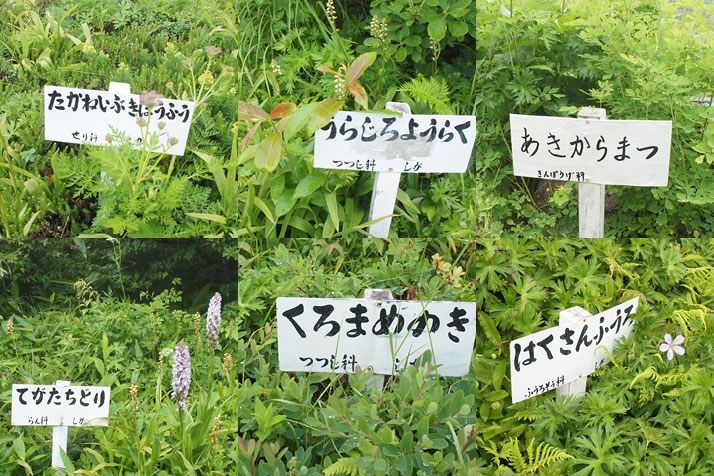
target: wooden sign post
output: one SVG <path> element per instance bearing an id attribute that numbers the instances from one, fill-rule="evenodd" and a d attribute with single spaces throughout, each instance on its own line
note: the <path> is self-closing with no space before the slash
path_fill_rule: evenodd
<path id="1" fill-rule="evenodd" d="M 57 380 L 55 385 L 12 384 L 12 408 L 11 425 L 16 426 L 53 426 L 52 467 L 57 468 L 65 468 L 60 449 L 66 453 L 69 426 L 108 426 L 110 399 L 110 387 L 80 386 L 71 386 L 69 381 Z"/>
<path id="2" fill-rule="evenodd" d="M 403 103 L 388 103 L 387 108 L 403 113 L 401 117 L 377 112 L 361 112 L 339 111 L 328 124 L 315 133 L 314 168 L 376 172 L 369 217 L 370 222 L 378 221 L 369 227 L 368 232 L 375 237 L 384 238 L 388 236 L 397 196 L 400 173 L 465 173 L 475 143 L 476 131 L 476 117 L 453 115 L 411 115 L 409 106 Z"/>
<path id="3" fill-rule="evenodd" d="M 393 300 L 388 290 L 367 289 L 364 299 L 299 298 L 283 297 L 276 299 L 279 364 L 281 371 L 303 372 L 354 373 L 358 366 L 363 369 L 372 369 L 375 375 L 370 384 L 369 389 L 381 386 L 385 375 L 394 375 L 413 363 L 423 353 L 430 349 L 439 374 L 443 376 L 462 376 L 468 373 L 474 346 L 476 327 L 476 305 L 472 302 Z"/>
<path id="4" fill-rule="evenodd" d="M 512 341 L 510 345 L 512 402 L 515 403 L 555 389 L 558 395 L 572 395 L 578 397 L 584 395 L 588 375 L 611 361 L 609 355 L 618 339 L 628 337 L 634 325 L 631 315 L 637 311 L 639 298 L 635 298 L 593 316 L 579 306 L 561 312 L 559 325 Z"/>
<path id="5" fill-rule="evenodd" d="M 579 226 L 579 238 L 604 238 L 605 207 L 605 185 L 597 183 L 578 182 Z M 606 110 L 601 108 L 582 108 L 578 114 L 578 119 L 595 120 L 606 120 Z"/>
<path id="6" fill-rule="evenodd" d="M 383 219 L 369 226 L 367 230 L 370 235 L 377 238 L 387 238 L 391 224 L 393 212 L 395 208 L 401 173 L 397 171 L 393 172 L 376 172 L 374 182 L 372 194 L 368 221 L 371 222 L 380 218 Z M 411 110 L 409 105 L 405 103 L 393 102 L 388 102 L 385 108 L 407 115 L 411 115 Z"/>
<path id="7" fill-rule="evenodd" d="M 510 119 L 514 175 L 564 181 L 574 181 L 579 183 L 579 237 L 584 238 L 604 237 L 604 215 L 605 185 L 656 186 L 667 186 L 668 180 L 672 125 L 671 121 L 648 121 L 606 120 L 605 109 L 583 108 L 576 118 L 532 116 L 511 114 Z"/>

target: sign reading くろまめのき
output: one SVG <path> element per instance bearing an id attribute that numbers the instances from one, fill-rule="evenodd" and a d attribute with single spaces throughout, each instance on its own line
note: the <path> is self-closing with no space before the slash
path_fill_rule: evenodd
<path id="1" fill-rule="evenodd" d="M 354 373 L 358 365 L 362 370 L 372 366 L 376 374 L 392 375 L 399 372 L 427 350 L 431 350 L 440 375 L 449 376 L 463 376 L 468 372 L 475 339 L 476 325 L 476 305 L 469 302 L 437 302 L 355 299 L 297 298 L 282 297 L 277 299 L 278 346 L 280 370 L 287 371 Z"/>
<path id="2" fill-rule="evenodd" d="M 106 145 L 107 134 L 112 134 L 113 130 L 123 132 L 131 141 L 135 148 L 141 148 L 142 141 L 147 140 L 142 135 L 142 129 L 137 123 L 137 119 L 148 120 L 149 134 L 156 133 L 162 134 L 156 151 L 164 151 L 168 154 L 184 155 L 194 107 L 193 102 L 161 98 L 161 104 L 152 107 L 150 119 L 148 106 L 141 104 L 139 94 L 123 94 L 114 92 L 52 86 L 46 85 L 44 89 L 45 121 L 45 140 L 77 144 Z M 176 139 L 175 144 L 168 141 L 172 138 Z M 163 124 L 163 129 L 159 129 L 159 122 Z"/>
<path id="3" fill-rule="evenodd" d="M 15 426 L 108 426 L 110 395 L 110 387 L 13 384 L 12 389 L 12 411 L 11 424 Z"/>
<path id="4" fill-rule="evenodd" d="M 668 121 L 599 120 L 520 115 L 510 114 L 510 122 L 514 175 L 556 180 L 618 185 L 643 186 L 667 186 L 668 180 L 672 123 Z"/>
<path id="5" fill-rule="evenodd" d="M 406 115 L 402 116 L 370 112 L 351 112 L 341 111 L 336 114 L 326 126 L 316 132 L 315 143 L 314 166 L 320 168 L 381 172 L 426 173 L 462 173 L 466 171 L 476 136 L 476 117 L 452 115 Z"/>
<path id="6" fill-rule="evenodd" d="M 511 341 L 510 346 L 512 397 L 512 403 L 527 399 L 588 375 L 610 361 L 608 352 L 612 353 L 616 340 L 628 337 L 634 325 L 631 315 L 636 312 L 639 300 L 635 298 L 589 318 L 578 325 L 562 325 L 548 329 Z"/>

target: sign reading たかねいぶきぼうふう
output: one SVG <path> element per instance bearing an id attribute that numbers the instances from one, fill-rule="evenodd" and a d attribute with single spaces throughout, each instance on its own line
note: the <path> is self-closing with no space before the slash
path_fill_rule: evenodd
<path id="1" fill-rule="evenodd" d="M 130 139 L 135 148 L 140 148 L 143 141 L 153 133 L 161 134 L 162 139 L 157 146 L 157 151 L 164 151 L 168 154 L 180 155 L 184 154 L 194 108 L 194 102 L 162 98 L 159 104 L 153 105 L 149 116 L 149 106 L 142 104 L 141 95 L 116 92 L 63 87 L 46 85 L 44 89 L 45 133 L 45 140 L 77 144 L 107 145 L 107 135 L 121 132 Z M 142 129 L 137 120 L 148 121 L 148 134 L 143 134 Z M 163 128 L 158 127 L 160 121 Z"/>

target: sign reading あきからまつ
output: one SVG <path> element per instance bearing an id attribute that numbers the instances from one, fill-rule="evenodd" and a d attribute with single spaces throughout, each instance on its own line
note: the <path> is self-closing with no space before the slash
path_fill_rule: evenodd
<path id="1" fill-rule="evenodd" d="M 12 389 L 12 411 L 11 424 L 15 426 L 108 426 L 110 395 L 110 387 L 13 384 Z"/>
<path id="2" fill-rule="evenodd" d="M 149 120 L 149 136 L 153 133 L 163 134 L 156 151 L 163 151 L 166 146 L 166 154 L 184 155 L 194 107 L 194 102 L 171 99 L 161 99 L 161 104 L 152 107 L 150 120 L 148 106 L 141 104 L 140 95 L 45 85 L 44 90 L 45 130 L 45 140 L 77 144 L 107 145 L 106 136 L 112 133 L 112 128 L 127 135 L 136 148 L 141 148 L 142 132 L 137 119 Z M 168 143 L 171 137 L 177 140 L 175 144 Z M 159 121 L 165 125 L 161 131 L 158 126 Z"/>
<path id="3" fill-rule="evenodd" d="M 314 166 L 320 168 L 381 172 L 426 173 L 462 173 L 466 171 L 476 136 L 476 116 L 440 115 L 392 115 L 383 113 L 339 111 L 323 129 L 316 131 L 315 138 Z"/>
<path id="4" fill-rule="evenodd" d="M 667 121 L 611 120 L 598 120 L 522 115 L 510 114 L 510 122 L 514 175 L 557 180 L 617 185 L 644 186 L 667 186 L 668 180 L 672 123 Z"/>
<path id="5" fill-rule="evenodd" d="M 511 341 L 510 345 L 512 402 L 516 403 L 574 381 L 593 372 L 610 361 L 608 352 L 612 353 L 615 343 L 618 339 L 628 337 L 634 325 L 631 315 L 637 311 L 639 298 L 634 298 L 589 318 L 577 325 L 562 325 L 548 329 Z"/>
<path id="6" fill-rule="evenodd" d="M 393 375 L 399 372 L 427 350 L 431 350 L 440 375 L 449 376 L 463 376 L 468 372 L 474 345 L 476 326 L 476 305 L 469 302 L 438 302 L 356 299 L 297 298 L 280 297 L 277 301 L 278 345 L 280 370 L 287 371 L 354 373 L 358 365 L 362 370 L 372 366 L 375 374 Z"/>

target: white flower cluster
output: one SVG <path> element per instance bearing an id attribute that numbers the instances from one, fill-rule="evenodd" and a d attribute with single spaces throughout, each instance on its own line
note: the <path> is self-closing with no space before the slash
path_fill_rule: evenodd
<path id="1" fill-rule="evenodd" d="M 370 35 L 375 38 L 379 40 L 383 46 L 386 42 L 387 24 L 386 18 L 380 18 L 375 15 L 372 19 L 370 23 Z"/>

